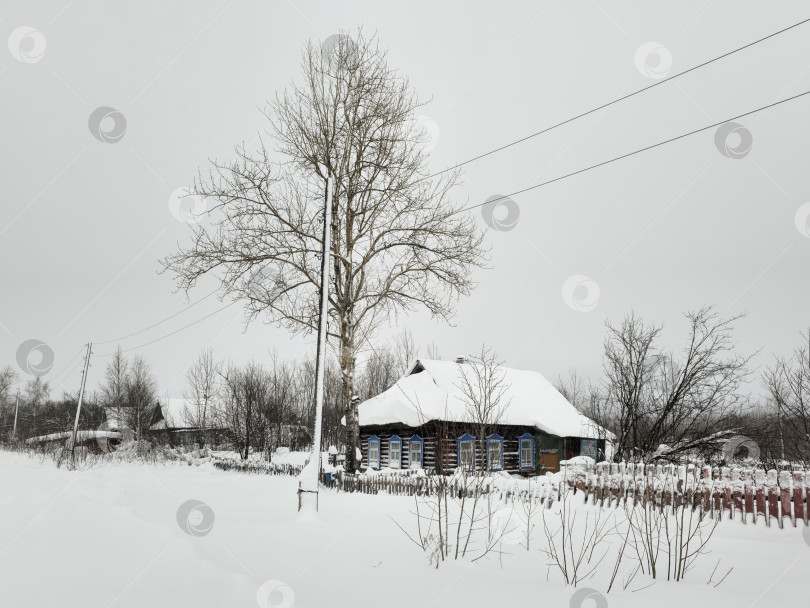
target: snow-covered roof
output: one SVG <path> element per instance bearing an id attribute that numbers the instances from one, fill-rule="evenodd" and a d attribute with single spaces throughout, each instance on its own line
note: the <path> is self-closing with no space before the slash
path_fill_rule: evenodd
<path id="1" fill-rule="evenodd" d="M 464 384 L 462 374 L 466 374 L 472 385 L 476 385 L 474 368 L 470 363 L 430 360 L 418 360 L 409 371 L 390 388 L 379 395 L 359 404 L 359 422 L 361 426 L 400 423 L 414 428 L 432 420 L 456 422 L 471 422 L 462 388 Z M 539 372 L 500 367 L 496 373 L 503 378 L 504 393 L 502 399 L 509 404 L 498 423 L 534 427 L 547 433 L 563 437 L 577 437 L 596 438 L 605 436 L 605 432 L 594 422 L 582 414 Z"/>
<path id="2" fill-rule="evenodd" d="M 174 398 L 164 397 L 159 400 L 161 410 L 164 419 L 151 427 L 154 429 L 159 426 L 161 428 L 186 428 L 194 426 L 193 421 L 195 417 L 192 413 L 195 409 L 194 404 L 185 398 Z"/>

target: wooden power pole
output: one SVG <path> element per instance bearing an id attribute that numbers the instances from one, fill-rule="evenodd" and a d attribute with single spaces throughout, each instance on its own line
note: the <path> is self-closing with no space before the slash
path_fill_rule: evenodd
<path id="1" fill-rule="evenodd" d="M 14 424 L 12 434 L 12 439 L 16 439 L 16 434 L 18 415 L 19 408 L 20 392 L 18 387 L 17 391 L 15 405 L 15 411 Z"/>
<path id="2" fill-rule="evenodd" d="M 92 349 L 92 343 L 88 343 L 85 358 L 81 382 L 73 431 L 70 448 L 71 448 L 71 462 L 73 462 L 75 446 L 76 442 L 80 415 L 86 383 L 87 376 Z"/>

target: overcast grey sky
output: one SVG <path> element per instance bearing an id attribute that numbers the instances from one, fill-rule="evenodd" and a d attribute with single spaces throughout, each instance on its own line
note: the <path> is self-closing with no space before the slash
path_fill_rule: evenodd
<path id="1" fill-rule="evenodd" d="M 37 338 L 53 349 L 52 397 L 79 385 L 78 352 L 85 341 L 105 341 L 140 330 L 183 308 L 189 301 L 175 291 L 170 275 L 157 275 L 158 261 L 189 235 L 189 227 L 172 214 L 171 199 L 211 157 L 229 158 L 234 144 L 251 140 L 267 126 L 258 108 L 297 75 L 302 44 L 362 25 L 390 49 L 390 58 L 426 100 L 425 121 L 438 135 L 430 159 L 436 171 L 579 113 L 809 17 L 807 2 L 742 2 L 738 0 L 659 2 L 325 2 L 279 1 L 112 2 L 79 0 L 68 2 L 2 2 L 0 28 L 9 43 L 0 56 L 1 199 L 0 216 L 0 364 L 14 363 L 20 343 Z M 666 323 L 666 343 L 678 346 L 685 330 L 682 312 L 709 304 L 729 314 L 747 313 L 736 334 L 741 353 L 763 350 L 754 363 L 764 365 L 774 353 L 789 354 L 810 322 L 808 148 L 810 95 L 738 121 L 746 131 L 729 135 L 732 150 L 752 138 L 750 149 L 734 159 L 719 152 L 714 129 L 515 197 L 519 218 L 512 230 L 489 230 L 493 269 L 477 273 L 478 289 L 459 304 L 454 328 L 435 323 L 424 313 L 401 317 L 391 332 L 408 326 L 419 344 L 434 342 L 446 359 L 491 344 L 511 366 L 539 370 L 552 380 L 572 367 L 595 379 L 600 375 L 605 318 L 619 321 L 631 308 L 648 320 Z M 477 204 L 810 89 L 810 23 L 557 130 L 467 166 L 460 198 Z M 218 355 L 235 361 L 262 360 L 273 347 L 283 356 L 300 358 L 311 353 L 313 340 L 291 339 L 285 331 L 254 322 L 246 331 L 236 306 L 141 350 L 160 380 L 160 394 L 182 395 L 184 369 L 200 348 L 213 342 Z M 224 305 L 212 297 L 157 328 L 121 342 L 126 349 L 185 326 Z M 118 110 L 103 123 L 116 142 L 99 142 L 87 126 L 99 106 Z M 89 379 L 95 388 L 107 360 L 94 358 Z M 195 301 L 216 287 L 210 280 L 190 296 Z M 99 354 L 111 353 L 114 343 L 95 347 Z"/>

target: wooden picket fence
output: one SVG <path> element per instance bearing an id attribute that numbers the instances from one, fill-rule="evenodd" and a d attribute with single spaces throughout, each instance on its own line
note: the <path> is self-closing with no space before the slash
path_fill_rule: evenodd
<path id="1" fill-rule="evenodd" d="M 232 459 L 217 459 L 211 458 L 215 468 L 227 471 L 235 470 L 241 472 L 256 474 L 280 475 L 299 476 L 303 469 L 303 465 L 281 464 L 263 461 L 247 461 Z"/>
<path id="2" fill-rule="evenodd" d="M 631 504 L 641 504 L 659 509 L 676 509 L 684 507 L 699 511 L 718 520 L 738 520 L 745 523 L 785 526 L 808 525 L 808 500 L 810 496 L 810 472 L 800 470 L 786 471 L 689 465 L 648 465 L 628 463 L 598 463 L 594 465 L 570 467 L 563 476 L 563 484 L 551 483 L 541 477 L 537 482 L 509 488 L 509 484 L 498 484 L 498 478 L 445 478 L 408 474 L 367 476 L 341 473 L 322 475 L 322 484 L 338 491 L 411 496 L 431 496 L 436 494 L 440 484 L 445 483 L 451 497 L 472 496 L 492 493 L 499 500 L 531 500 L 543 502 L 547 508 L 561 498 L 561 491 L 566 488 L 574 493 L 584 493 L 583 502 L 603 508 L 616 508 Z"/>
<path id="3" fill-rule="evenodd" d="M 565 481 L 577 491 L 586 493 L 586 501 L 600 506 L 617 507 L 631 500 L 636 503 L 651 504 L 660 509 L 686 507 L 701 511 L 716 519 L 736 519 L 744 523 L 764 522 L 767 526 L 803 523 L 808 526 L 808 498 L 810 494 L 810 472 L 800 470 L 782 471 L 732 467 L 713 467 L 706 465 L 647 465 L 627 463 L 598 463 L 589 467 L 576 467 Z"/>
<path id="4" fill-rule="evenodd" d="M 321 485 L 338 491 L 376 495 L 382 493 L 401 496 L 435 496 L 443 484 L 452 498 L 471 497 L 489 494 L 501 501 L 540 501 L 548 508 L 561 498 L 561 492 L 584 493 L 583 502 L 601 508 L 619 508 L 630 504 L 650 506 L 657 509 L 676 509 L 684 507 L 699 511 L 715 519 L 783 527 L 787 525 L 810 524 L 810 471 L 799 470 L 783 471 L 692 464 L 682 465 L 662 465 L 602 462 L 590 465 L 568 467 L 564 470 L 561 484 L 546 477 L 531 478 L 529 483 L 510 484 L 497 476 L 442 477 L 413 471 L 401 471 L 394 475 L 374 475 L 321 472 Z M 298 476 L 304 466 L 268 462 L 215 459 L 214 466 L 219 469 L 259 474 Z"/>

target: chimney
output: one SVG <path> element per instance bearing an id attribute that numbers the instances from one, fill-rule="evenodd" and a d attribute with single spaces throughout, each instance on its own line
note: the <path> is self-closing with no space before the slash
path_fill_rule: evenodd
<path id="1" fill-rule="evenodd" d="M 460 356 L 456 358 L 455 362 L 458 364 L 464 364 L 466 361 L 464 357 L 462 356 Z"/>

